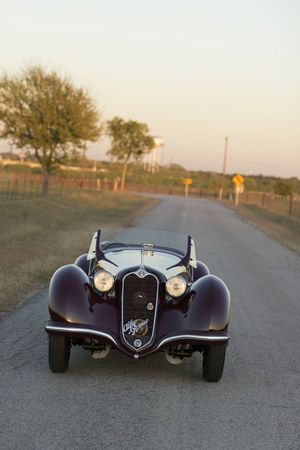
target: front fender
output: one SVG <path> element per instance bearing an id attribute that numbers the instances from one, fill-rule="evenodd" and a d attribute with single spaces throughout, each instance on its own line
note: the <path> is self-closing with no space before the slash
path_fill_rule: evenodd
<path id="1" fill-rule="evenodd" d="M 86 254 L 84 254 L 77 258 L 74 264 L 79 267 L 88 275 L 90 262 L 87 258 L 88 255 Z"/>
<path id="2" fill-rule="evenodd" d="M 56 271 L 51 280 L 49 290 L 49 298 L 48 302 L 50 315 L 53 321 L 63 322 L 67 322 L 71 324 L 81 324 L 86 326 L 104 328 L 110 330 L 113 334 L 117 335 L 119 328 L 119 322 L 118 309 L 115 301 L 106 294 L 96 293 L 90 283 L 87 274 L 79 267 L 75 265 L 66 265 Z"/>
<path id="3" fill-rule="evenodd" d="M 200 321 L 205 330 L 225 330 L 229 323 L 231 299 L 229 290 L 223 281 L 217 277 L 212 275 L 207 275 L 197 280 L 192 286 L 187 299 L 190 304 L 186 319 L 190 329 L 197 329 Z"/>
<path id="4" fill-rule="evenodd" d="M 216 331 L 225 331 L 229 322 L 230 310 L 230 294 L 228 289 L 224 282 L 215 276 L 211 275 L 206 275 L 194 282 L 188 294 L 175 305 L 167 305 L 159 310 L 157 340 L 176 334 L 183 335 L 190 332 L 192 333 Z"/>
<path id="5" fill-rule="evenodd" d="M 81 268 L 75 265 L 67 265 L 58 269 L 54 274 L 50 282 L 48 303 L 50 315 L 53 320 L 76 322 L 85 322 L 85 316 L 88 315 L 88 298 L 90 287 L 88 276 Z"/>
<path id="6" fill-rule="evenodd" d="M 204 263 L 197 261 L 196 260 L 196 265 L 195 269 L 193 266 L 193 280 L 195 281 L 201 278 L 206 275 L 209 275 L 210 273 L 209 269 L 208 268 Z"/>

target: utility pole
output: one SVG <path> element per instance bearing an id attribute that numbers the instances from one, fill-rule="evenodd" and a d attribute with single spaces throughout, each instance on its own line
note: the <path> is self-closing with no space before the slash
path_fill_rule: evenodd
<path id="1" fill-rule="evenodd" d="M 219 196 L 219 199 L 222 200 L 223 196 L 224 185 L 225 177 L 226 162 L 227 156 L 228 138 L 227 136 L 225 139 L 225 150 L 224 161 L 223 168 L 222 183 Z"/>

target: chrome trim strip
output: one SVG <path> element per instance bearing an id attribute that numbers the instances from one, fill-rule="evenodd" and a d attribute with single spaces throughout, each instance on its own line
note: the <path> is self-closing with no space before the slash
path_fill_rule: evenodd
<path id="1" fill-rule="evenodd" d="M 109 334 L 95 330 L 88 329 L 82 328 L 73 328 L 63 327 L 59 327 L 48 325 L 46 325 L 45 328 L 46 330 L 55 331 L 71 332 L 81 333 L 94 334 L 98 336 L 104 337 L 111 340 L 117 347 L 118 345 L 117 343 Z"/>
<path id="2" fill-rule="evenodd" d="M 214 341 L 218 340 L 225 341 L 229 341 L 230 337 L 222 336 L 210 336 L 204 335 L 206 336 L 192 335 L 180 335 L 178 336 L 170 337 L 165 339 L 158 345 L 157 349 L 159 348 L 166 343 L 170 342 L 171 341 L 175 341 L 183 339 L 190 339 L 204 341 Z"/>

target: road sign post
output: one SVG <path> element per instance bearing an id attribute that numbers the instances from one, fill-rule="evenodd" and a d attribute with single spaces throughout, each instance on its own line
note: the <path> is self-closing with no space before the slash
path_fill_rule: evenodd
<path id="1" fill-rule="evenodd" d="M 185 185 L 185 197 L 188 197 L 188 187 L 191 183 L 192 185 L 192 179 L 186 178 L 182 180 L 184 181 L 183 182 Z"/>
<path id="2" fill-rule="evenodd" d="M 237 207 L 239 198 L 239 193 L 242 192 L 241 187 L 244 181 L 244 178 L 239 174 L 237 174 L 232 180 L 235 184 L 235 204 Z"/>

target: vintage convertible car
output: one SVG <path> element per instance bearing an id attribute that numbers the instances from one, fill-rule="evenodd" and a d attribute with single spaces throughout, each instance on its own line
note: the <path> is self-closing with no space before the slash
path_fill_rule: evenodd
<path id="1" fill-rule="evenodd" d="M 94 234 L 88 254 L 81 255 L 73 264 L 60 267 L 52 277 L 49 290 L 49 305 L 50 319 L 45 327 L 49 337 L 49 363 L 51 371 L 61 373 L 66 371 L 69 365 L 71 347 L 77 345 L 91 351 L 93 358 L 104 358 L 111 349 L 116 349 L 136 359 L 159 352 L 164 352 L 168 361 L 174 364 L 182 363 L 184 357 L 191 357 L 194 352 L 203 353 L 203 376 L 205 380 L 213 382 L 219 381 L 223 372 L 226 349 L 229 342 L 228 327 L 230 312 L 230 293 L 224 282 L 210 273 L 206 265 L 196 260 L 195 245 L 192 237 L 177 233 L 135 229 L 99 230 Z"/>

